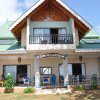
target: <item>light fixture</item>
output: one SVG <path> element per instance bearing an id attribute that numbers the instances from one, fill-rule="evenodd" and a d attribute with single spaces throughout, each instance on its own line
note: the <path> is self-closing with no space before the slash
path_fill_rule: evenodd
<path id="1" fill-rule="evenodd" d="M 21 57 L 18 57 L 18 62 L 21 63 L 22 59 Z"/>
<path id="2" fill-rule="evenodd" d="M 79 56 L 79 60 L 82 61 L 83 59 L 83 57 L 81 56 Z"/>

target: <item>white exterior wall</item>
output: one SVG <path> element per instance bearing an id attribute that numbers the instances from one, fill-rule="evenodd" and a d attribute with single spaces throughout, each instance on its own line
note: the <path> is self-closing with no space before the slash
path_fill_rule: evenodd
<path id="1" fill-rule="evenodd" d="M 88 75 L 89 73 L 89 75 L 93 74 L 97 74 L 99 77 L 99 67 L 98 60 L 96 59 L 90 58 L 92 59 L 89 59 L 85 60 L 86 64 L 86 74 Z"/>
<path id="2" fill-rule="evenodd" d="M 68 62 L 69 64 L 71 63 L 85 63 L 86 69 L 86 74 L 88 75 L 97 74 L 99 78 L 100 75 L 99 74 L 99 66 L 98 59 L 94 58 L 83 58 L 83 60 L 84 61 L 80 62 L 78 58 L 68 58 Z M 40 59 L 40 67 L 52 67 L 52 74 L 55 74 L 57 79 L 55 80 L 57 80 L 57 84 L 59 84 L 59 64 L 62 64 L 63 63 L 63 59 L 59 58 L 44 58 Z M 31 74 L 31 79 L 32 81 L 35 74 L 34 62 L 34 58 L 30 58 L 30 59 L 26 57 L 25 60 L 22 56 L 22 63 L 21 61 L 20 65 L 31 65 L 30 70 L 27 70 L 31 72 L 27 72 Z M 3 60 L 3 59 L 1 60 L 0 58 L 0 77 L 3 73 L 3 65 L 19 65 L 18 61 L 18 57 L 17 55 L 15 60 L 14 58 L 10 59 L 11 58 Z"/>
<path id="3" fill-rule="evenodd" d="M 28 34 L 33 34 L 33 28 L 66 28 L 66 33 L 69 34 L 73 34 L 73 40 L 74 44 L 44 44 L 46 45 L 42 44 L 32 44 L 28 45 L 28 43 L 26 42 L 28 42 L 26 38 L 27 34 L 27 28 L 26 27 L 28 26 L 26 26 L 22 29 L 21 36 L 21 46 L 24 47 L 27 45 L 29 46 L 28 49 L 31 50 L 61 50 L 59 49 L 63 50 L 70 49 L 74 49 L 77 47 L 75 46 L 79 44 L 79 38 L 77 29 L 75 29 L 75 27 L 73 23 L 75 22 L 73 21 L 75 20 L 71 19 L 67 22 L 59 21 L 61 22 L 57 21 L 59 22 L 55 21 L 48 22 L 40 21 L 31 21 L 30 19 L 30 23 L 29 26 L 30 24 L 29 28 L 30 30 Z"/>
<path id="4" fill-rule="evenodd" d="M 84 61 L 80 62 L 78 58 L 73 58 L 75 59 L 68 59 L 68 63 L 80 63 L 84 63 L 86 68 L 86 74 L 88 75 L 97 74 L 99 77 L 99 64 L 97 59 L 95 58 L 83 58 L 83 60 Z"/>
<path id="5" fill-rule="evenodd" d="M 78 31 L 79 30 L 75 29 L 75 33 L 76 45 L 79 45 L 79 36 Z"/>
<path id="6" fill-rule="evenodd" d="M 74 20 L 69 20 L 68 22 L 60 21 L 53 21 L 47 22 L 49 21 L 45 22 L 47 21 L 43 22 L 45 21 L 31 21 L 30 24 L 30 34 L 33 34 L 33 28 L 66 28 L 66 33 L 69 34 L 73 34 L 73 31 L 75 34 L 75 27 L 73 26 L 74 24 L 73 25 L 74 21 L 73 23 Z M 30 44 L 29 46 L 29 50 L 62 50 L 71 49 L 75 49 L 76 47 L 76 43 L 75 45 L 76 42 L 73 43 L 75 44 Z M 73 36 L 74 39 L 72 39 L 76 41 L 75 36 Z"/>
<path id="7" fill-rule="evenodd" d="M 22 30 L 21 35 L 21 46 L 24 47 L 26 46 L 26 35 L 27 31 L 26 33 L 26 28 L 25 26 Z"/>

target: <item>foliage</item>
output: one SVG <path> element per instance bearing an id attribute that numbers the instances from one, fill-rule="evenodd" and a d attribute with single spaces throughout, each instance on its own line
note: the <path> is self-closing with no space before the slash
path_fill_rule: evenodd
<path id="1" fill-rule="evenodd" d="M 10 93 L 14 92 L 14 83 L 15 83 L 12 75 L 10 74 L 9 73 L 6 77 L 4 85 L 5 89 L 5 93 Z"/>
<path id="2" fill-rule="evenodd" d="M 74 87 L 74 90 L 83 91 L 85 88 L 85 86 L 81 84 L 82 85 L 78 85 Z"/>
<path id="3" fill-rule="evenodd" d="M 23 92 L 26 93 L 35 93 L 35 89 L 32 87 L 27 87 L 26 90 L 25 88 Z"/>
<path id="4" fill-rule="evenodd" d="M 93 74 L 91 86 L 94 90 L 95 89 L 97 88 L 97 75 L 95 74 Z"/>

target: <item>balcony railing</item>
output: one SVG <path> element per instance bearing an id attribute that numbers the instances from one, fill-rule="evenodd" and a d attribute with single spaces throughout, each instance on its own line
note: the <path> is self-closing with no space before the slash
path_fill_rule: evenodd
<path id="1" fill-rule="evenodd" d="M 29 43 L 32 44 L 73 44 L 73 38 L 72 34 L 64 35 L 66 34 L 49 34 L 51 35 L 47 34 L 38 34 L 40 35 L 31 36 L 30 34 L 30 38 Z"/>

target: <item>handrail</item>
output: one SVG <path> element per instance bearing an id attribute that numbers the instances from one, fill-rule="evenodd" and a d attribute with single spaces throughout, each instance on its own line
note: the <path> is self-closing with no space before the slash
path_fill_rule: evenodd
<path id="1" fill-rule="evenodd" d="M 68 35 L 64 34 L 38 34 L 34 36 L 30 35 L 30 38 L 29 43 L 32 44 L 73 44 L 73 35 L 71 34 L 66 34 Z"/>

